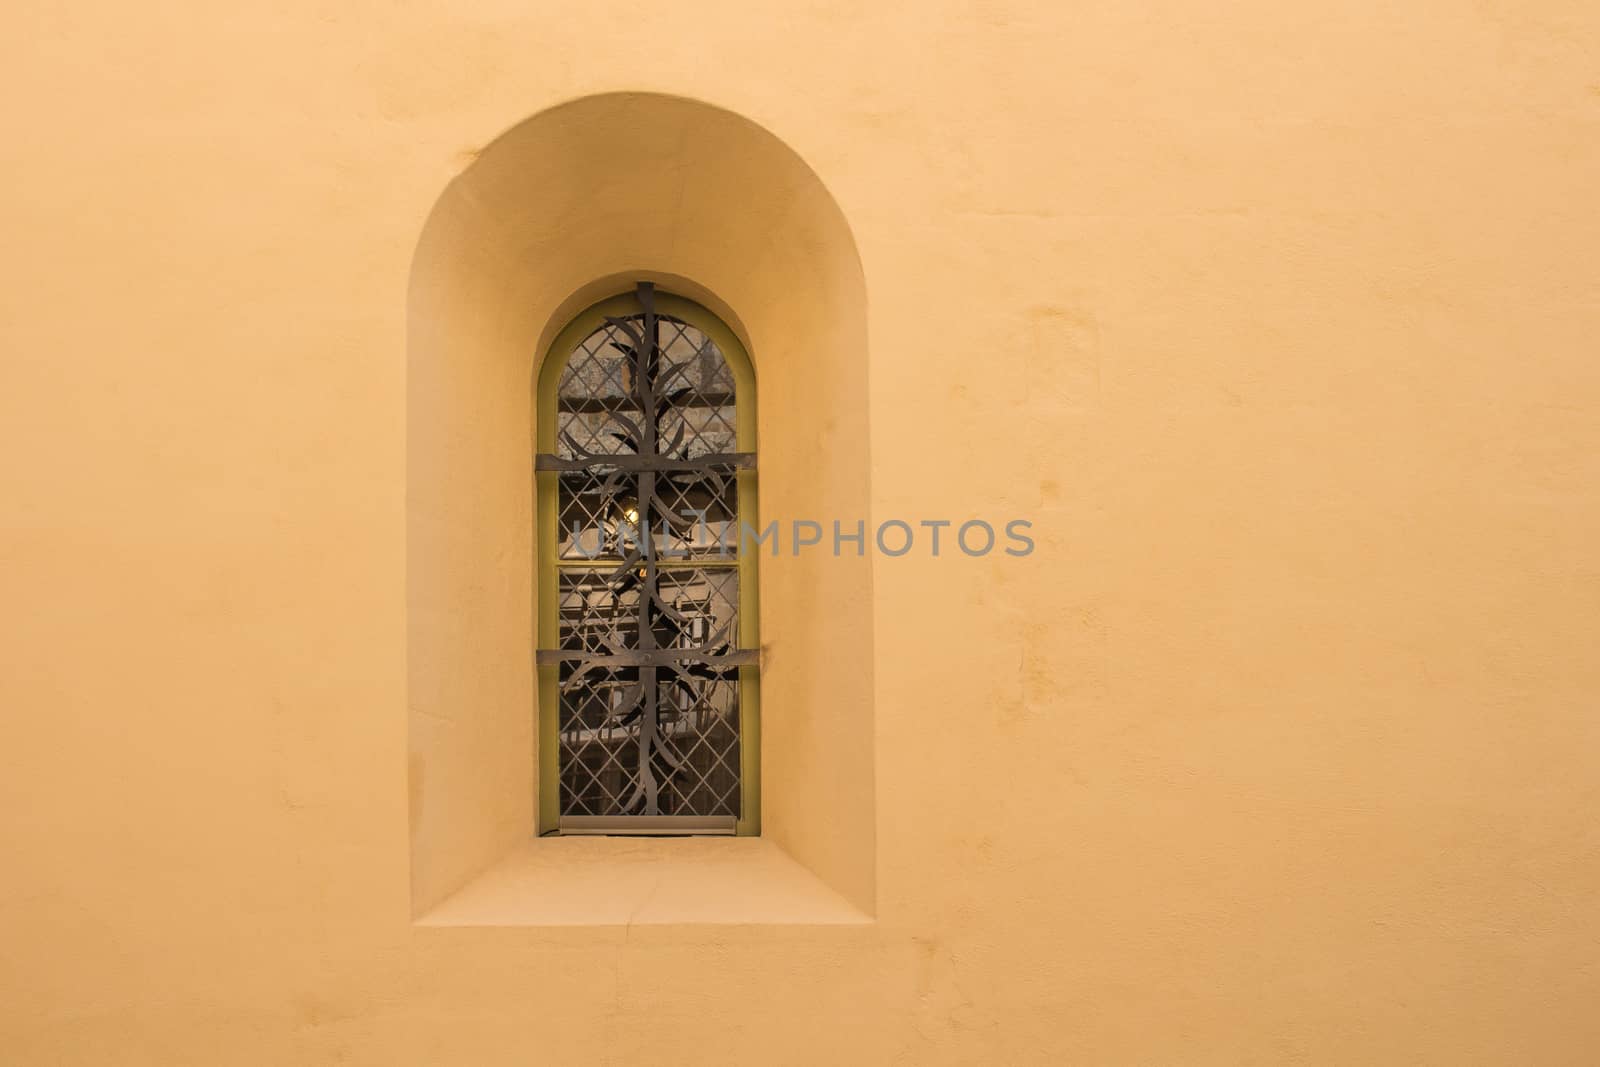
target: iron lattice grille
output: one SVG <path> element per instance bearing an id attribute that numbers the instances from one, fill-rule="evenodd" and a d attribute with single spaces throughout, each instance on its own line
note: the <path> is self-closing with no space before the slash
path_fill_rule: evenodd
<path id="1" fill-rule="evenodd" d="M 636 292 L 639 312 L 607 319 L 573 349 L 557 383 L 557 451 L 537 456 L 537 469 L 557 472 L 558 649 L 539 651 L 539 662 L 559 665 L 558 760 L 559 814 L 568 816 L 740 816 L 742 800 L 739 670 L 755 664 L 755 652 L 739 649 L 739 471 L 754 469 L 754 455 L 737 451 L 735 382 L 727 361 L 710 337 L 688 322 L 656 313 L 652 287 L 641 283 Z"/>

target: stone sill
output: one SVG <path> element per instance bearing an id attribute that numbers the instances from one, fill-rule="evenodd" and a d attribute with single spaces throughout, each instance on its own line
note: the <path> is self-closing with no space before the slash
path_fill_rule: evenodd
<path id="1" fill-rule="evenodd" d="M 769 841 L 762 838 L 660 837 L 544 837 L 525 844 L 415 921 L 421 927 L 533 927 L 683 925 L 843 925 L 872 923 L 872 919 Z"/>

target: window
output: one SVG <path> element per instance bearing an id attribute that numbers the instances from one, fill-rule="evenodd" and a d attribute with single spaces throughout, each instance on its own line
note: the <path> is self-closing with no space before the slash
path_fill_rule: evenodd
<path id="1" fill-rule="evenodd" d="M 757 833 L 758 653 L 754 548 L 747 552 L 743 530 L 756 528 L 755 383 L 750 361 L 732 331 L 701 307 L 640 282 L 635 291 L 590 307 L 560 334 L 541 368 L 536 422 L 539 537 L 540 830 L 567 833 Z"/>

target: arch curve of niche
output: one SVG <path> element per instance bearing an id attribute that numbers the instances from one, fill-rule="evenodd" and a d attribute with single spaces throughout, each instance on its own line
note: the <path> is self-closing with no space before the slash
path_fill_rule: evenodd
<path id="1" fill-rule="evenodd" d="M 425 913 L 526 849 L 544 847 L 536 821 L 534 386 L 540 360 L 557 333 L 579 310 L 644 280 L 704 305 L 739 334 L 756 366 L 762 521 L 784 525 L 783 555 L 762 557 L 759 595 L 763 644 L 761 773 L 762 837 L 857 909 L 871 913 L 874 889 L 872 558 L 830 551 L 833 518 L 849 533 L 869 512 L 866 294 L 854 241 L 840 208 L 805 162 L 774 135 L 738 115 L 691 99 L 619 92 L 580 99 L 539 113 L 499 137 L 439 196 L 414 257 L 408 297 L 407 568 L 411 882 L 414 915 Z M 788 523 L 813 519 L 829 530 L 823 546 L 790 556 Z M 719 844 L 696 840 L 697 855 Z"/>

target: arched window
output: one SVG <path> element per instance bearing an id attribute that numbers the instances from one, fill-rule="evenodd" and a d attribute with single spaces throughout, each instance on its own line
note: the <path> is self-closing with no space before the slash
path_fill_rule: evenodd
<path id="1" fill-rule="evenodd" d="M 640 283 L 634 291 L 590 307 L 561 332 L 541 367 L 537 399 L 540 752 L 540 830 L 567 833 L 757 833 L 758 651 L 754 547 L 744 545 L 743 529 L 756 529 L 755 384 L 751 363 L 733 332 L 699 305 Z"/>

